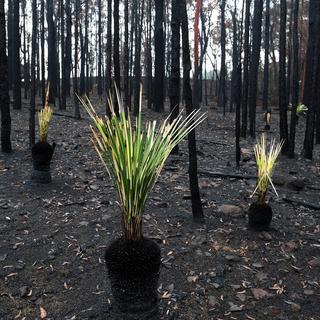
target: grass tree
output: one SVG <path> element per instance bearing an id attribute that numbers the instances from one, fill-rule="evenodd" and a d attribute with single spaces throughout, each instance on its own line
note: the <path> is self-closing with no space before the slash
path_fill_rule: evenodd
<path id="1" fill-rule="evenodd" d="M 135 120 L 135 127 L 130 115 L 126 116 L 122 102 L 118 96 L 119 111 L 119 116 L 116 115 L 115 111 L 112 107 L 112 100 L 108 101 L 111 108 L 112 116 L 103 118 L 98 116 L 93 106 L 89 100 L 80 98 L 81 103 L 83 104 L 94 124 L 92 128 L 94 145 L 96 150 L 105 166 L 116 187 L 120 201 L 121 209 L 122 226 L 124 231 L 124 235 L 127 240 L 135 240 L 142 237 L 142 229 L 141 225 L 143 213 L 147 199 L 154 185 L 158 178 L 166 160 L 174 148 L 197 126 L 204 120 L 205 114 L 200 114 L 199 110 L 193 112 L 188 116 L 184 118 L 182 112 L 170 123 L 169 118 L 165 119 L 161 124 L 157 125 L 157 121 L 148 121 L 144 126 L 142 122 L 141 105 L 141 95 L 139 110 Z"/>

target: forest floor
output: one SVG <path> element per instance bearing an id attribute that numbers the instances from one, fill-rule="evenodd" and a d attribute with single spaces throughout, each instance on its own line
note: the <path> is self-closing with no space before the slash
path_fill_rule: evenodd
<path id="1" fill-rule="evenodd" d="M 273 221 L 269 232 L 255 232 L 247 228 L 246 210 L 252 201 L 250 197 L 255 185 L 255 180 L 212 176 L 207 172 L 235 173 L 246 176 L 256 174 L 252 148 L 255 141 L 251 138 L 241 141 L 243 160 L 238 170 L 235 165 L 234 129 L 234 114 L 224 116 L 217 109 L 204 107 L 208 112 L 208 118 L 197 131 L 199 178 L 206 222 L 202 225 L 193 224 L 192 219 L 188 175 L 188 156 L 186 142 L 182 143 L 180 156 L 170 157 L 147 204 L 144 219 L 144 234 L 158 241 L 161 247 L 163 260 L 159 285 L 161 319 L 195 320 L 200 319 L 257 319 L 320 320 L 320 212 L 295 203 L 288 203 L 286 199 L 304 201 L 319 208 L 320 172 L 320 147 L 316 146 L 314 161 L 308 161 L 297 155 L 296 159 L 280 158 L 275 177 L 279 198 L 270 192 L 269 199 L 274 211 Z M 69 319 L 112 319 L 109 314 L 111 297 L 104 259 L 105 246 L 119 236 L 121 231 L 115 191 L 91 145 L 88 117 L 79 121 L 67 116 L 73 114 L 71 106 L 62 116 L 53 116 L 48 139 L 57 143 L 52 165 L 53 183 L 41 186 L 30 183 L 32 162 L 28 145 L 28 105 L 25 101 L 23 111 L 12 111 L 13 127 L 12 135 L 14 152 L 10 155 L 0 154 L 0 319 Z M 300 153 L 304 134 L 304 122 L 301 118 L 297 131 L 297 153 Z M 270 134 L 278 138 L 278 118 L 273 116 Z M 262 112 L 258 116 L 257 131 L 264 129 Z M 147 110 L 145 118 L 159 118 L 159 114 Z"/>

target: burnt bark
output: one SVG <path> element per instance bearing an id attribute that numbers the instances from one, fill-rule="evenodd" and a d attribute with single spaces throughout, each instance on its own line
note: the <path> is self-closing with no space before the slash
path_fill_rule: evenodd
<path id="1" fill-rule="evenodd" d="M 154 92 L 154 106 L 156 112 L 162 112 L 164 109 L 164 88 L 165 66 L 165 47 L 164 26 L 164 0 L 155 0 L 155 36 L 154 34 L 155 42 L 155 82 L 154 84 L 157 89 Z"/>
<path id="2" fill-rule="evenodd" d="M 189 177 L 191 196 L 192 206 L 193 220 L 196 222 L 203 222 L 204 220 L 198 180 L 197 150 L 196 145 L 196 140 L 195 129 L 189 133 L 188 137 L 189 159 Z M 180 2 L 181 4 L 180 11 L 182 34 L 183 62 L 183 78 L 184 96 L 186 107 L 186 112 L 188 116 L 194 109 L 192 102 L 192 92 L 190 80 L 191 61 L 190 58 L 189 37 L 188 20 L 186 5 L 186 1 L 184 0 Z"/>
<path id="3" fill-rule="evenodd" d="M 256 106 L 257 102 L 258 80 L 258 74 L 260 57 L 261 35 L 262 18 L 263 4 L 263 0 L 254 0 L 254 12 L 252 34 L 252 54 L 250 66 L 249 99 L 249 113 L 250 127 L 249 129 L 251 137 L 255 137 L 256 125 Z"/>
<path id="4" fill-rule="evenodd" d="M 5 9 L 4 0 L 0 0 L 0 99 L 1 121 L 1 148 L 2 152 L 9 153 L 12 151 L 11 140 L 10 136 L 11 134 L 11 127 L 10 104 L 9 92 L 8 71 L 8 63 L 6 49 L 6 32 Z"/>
<path id="5" fill-rule="evenodd" d="M 13 108 L 19 110 L 21 109 L 21 73 L 20 50 L 20 42 L 21 42 L 20 38 L 19 21 L 20 19 L 19 0 L 13 0 Z"/>

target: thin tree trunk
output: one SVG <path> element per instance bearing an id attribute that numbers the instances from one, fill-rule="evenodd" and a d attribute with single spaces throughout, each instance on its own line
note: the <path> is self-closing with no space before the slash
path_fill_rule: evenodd
<path id="1" fill-rule="evenodd" d="M 170 118 L 170 122 L 177 118 L 179 114 L 180 92 L 180 7 L 179 0 L 172 0 L 171 9 L 172 9 L 171 26 L 172 33 L 171 40 L 171 69 L 169 90 L 170 102 L 170 112 L 171 110 Z M 178 154 L 179 148 L 177 145 L 172 152 L 174 154 Z"/>
<path id="2" fill-rule="evenodd" d="M 248 99 L 249 77 L 249 64 L 250 48 L 249 44 L 250 16 L 250 10 L 251 0 L 242 0 L 247 2 L 246 3 L 245 23 L 244 46 L 243 78 L 242 95 L 241 101 L 242 117 L 241 133 L 241 137 L 246 137 L 247 129 L 247 119 Z"/>
<path id="3" fill-rule="evenodd" d="M 154 34 L 155 42 L 155 87 L 157 88 L 154 93 L 154 104 L 156 112 L 162 112 L 164 109 L 164 88 L 165 66 L 165 43 L 163 26 L 164 22 L 164 0 L 155 0 L 155 36 Z"/>
<path id="4" fill-rule="evenodd" d="M 11 141 L 10 137 L 11 133 L 11 126 L 10 105 L 9 90 L 8 73 L 8 69 L 6 47 L 6 32 L 5 9 L 4 0 L 0 0 L 0 99 L 1 121 L 1 148 L 2 152 L 9 153 L 12 151 Z"/>
<path id="5" fill-rule="evenodd" d="M 98 0 L 98 25 L 98 71 L 97 92 L 99 96 L 100 97 L 101 97 L 103 92 L 102 85 L 102 5 L 101 1 L 103 0 Z M 125 1 L 128 2 L 128 0 Z"/>
<path id="6" fill-rule="evenodd" d="M 112 66 L 112 0 L 108 0 L 107 13 L 107 33 L 106 64 L 106 92 L 108 98 L 111 94 L 112 80 L 111 76 Z M 109 103 L 109 99 L 107 99 L 106 104 L 106 113 L 109 117 L 111 114 Z"/>
<path id="7" fill-rule="evenodd" d="M 261 35 L 262 16 L 263 6 L 263 0 L 254 0 L 254 16 L 253 20 L 252 43 L 252 57 L 250 65 L 250 74 L 249 97 L 249 105 L 250 133 L 251 137 L 255 137 L 256 123 L 256 110 L 258 87 L 258 74 L 260 57 Z"/>
<path id="8" fill-rule="evenodd" d="M 286 86 L 286 19 L 287 11 L 286 0 L 281 0 L 280 5 L 280 45 L 279 43 L 280 48 L 279 57 L 279 99 L 280 121 L 280 139 L 285 142 L 282 148 L 282 153 L 287 153 L 288 149 L 288 134 L 287 111 Z"/>
<path id="9" fill-rule="evenodd" d="M 295 144 L 296 124 L 296 120 L 297 116 L 296 114 L 297 106 L 299 102 L 299 49 L 298 30 L 299 8 L 299 0 L 295 0 L 293 9 L 293 28 L 292 32 L 293 40 L 292 38 L 293 50 L 293 68 L 292 91 L 292 106 L 291 113 L 290 134 L 289 147 L 288 154 L 289 158 L 294 158 Z"/>
<path id="10" fill-rule="evenodd" d="M 226 58 L 226 39 L 225 14 L 226 0 L 221 0 L 220 11 L 221 9 L 221 60 L 220 77 L 219 92 L 218 101 L 219 107 L 223 107 L 223 113 L 225 116 L 226 110 Z"/>
<path id="11" fill-rule="evenodd" d="M 196 222 L 203 222 L 204 220 L 198 180 L 197 157 L 196 141 L 195 130 L 192 130 L 188 136 L 189 160 L 189 174 L 191 197 L 192 204 L 193 220 Z M 182 35 L 183 59 L 183 82 L 186 108 L 187 116 L 193 111 L 192 95 L 192 91 L 190 82 L 190 78 L 191 62 L 190 58 L 189 37 L 188 20 L 186 4 L 186 0 L 182 0 L 181 3 L 181 11 L 180 15 L 181 19 Z"/>
<path id="12" fill-rule="evenodd" d="M 37 27 L 38 23 L 37 18 L 37 0 L 32 0 L 32 47 L 31 70 L 31 94 L 30 101 L 29 124 L 29 143 L 31 148 L 35 143 L 35 114 L 36 104 L 35 100 L 36 96 L 36 73 L 35 66 L 36 62 L 37 40 Z"/>
<path id="13" fill-rule="evenodd" d="M 19 18 L 20 20 L 19 0 L 13 0 L 13 14 L 14 12 L 13 19 L 13 74 L 13 86 L 14 84 L 13 91 L 13 108 L 19 110 L 21 109 L 21 74 L 20 51 L 20 41 Z"/>
<path id="14" fill-rule="evenodd" d="M 113 14 L 114 20 L 114 42 L 113 53 L 114 75 L 114 79 L 116 87 L 120 94 L 121 90 L 121 86 L 120 69 L 120 46 L 119 25 L 119 0 L 114 0 L 114 10 Z M 115 95 L 114 104 L 114 109 L 116 114 L 120 113 L 119 112 L 119 109 L 117 97 Z"/>
<path id="15" fill-rule="evenodd" d="M 142 2 L 139 8 L 139 14 L 137 9 L 136 20 L 136 26 L 135 51 L 135 58 L 134 73 L 135 77 L 134 84 L 135 85 L 134 92 L 134 115 L 137 115 L 139 111 L 139 107 L 140 101 L 140 96 L 141 74 L 141 46 L 143 21 L 144 9 L 144 0 L 142 0 Z"/>
<path id="16" fill-rule="evenodd" d="M 269 110 L 268 98 L 269 88 L 269 55 L 270 39 L 269 35 L 270 27 L 270 0 L 266 0 L 265 24 L 265 34 L 264 45 L 265 43 L 264 51 L 265 55 L 264 64 L 264 79 L 263 84 L 264 82 L 263 93 L 263 110 Z"/>
<path id="17" fill-rule="evenodd" d="M 80 8 L 79 1 L 81 0 L 75 0 L 75 19 L 74 34 L 75 32 L 74 39 L 75 42 L 74 47 L 75 45 L 74 54 L 74 82 L 73 86 L 74 92 L 74 115 L 76 119 L 80 119 L 81 118 L 79 105 L 79 101 L 77 96 L 78 92 L 78 48 L 79 28 L 79 22 Z"/>
<path id="18" fill-rule="evenodd" d="M 45 7 L 44 0 L 41 0 L 41 19 L 40 17 L 41 23 L 40 22 L 41 26 L 41 88 L 42 104 L 44 107 L 45 101 L 45 87 L 46 85 L 45 70 L 45 26 L 44 28 Z"/>

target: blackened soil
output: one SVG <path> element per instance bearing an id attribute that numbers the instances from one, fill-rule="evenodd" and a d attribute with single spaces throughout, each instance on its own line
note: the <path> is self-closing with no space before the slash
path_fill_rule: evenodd
<path id="1" fill-rule="evenodd" d="M 200 184 L 206 222 L 202 225 L 193 224 L 187 171 L 188 157 L 185 141 L 181 146 L 181 156 L 171 156 L 147 204 L 144 220 L 144 234 L 158 242 L 162 253 L 162 264 L 159 288 L 161 319 L 257 319 L 319 320 L 320 286 L 320 215 L 318 211 L 284 201 L 284 197 L 319 205 L 320 175 L 319 146 L 316 146 L 314 162 L 305 160 L 300 156 L 305 122 L 300 120 L 297 130 L 297 158 L 290 160 L 281 155 L 276 172 L 275 182 L 279 195 L 279 199 L 270 191 L 269 202 L 273 209 L 273 220 L 269 232 L 255 232 L 248 229 L 246 210 L 253 200 L 250 196 L 255 186 L 255 179 L 220 178 L 209 175 L 207 171 L 255 175 L 254 156 L 252 150 L 254 139 L 241 140 L 243 159 L 240 169 L 235 168 L 234 115 L 223 116 L 217 109 L 204 108 L 208 113 L 208 118 L 197 131 Z M 69 116 L 73 114 L 71 105 L 63 116 L 54 116 L 49 133 L 49 141 L 56 141 L 57 145 L 52 161 L 52 184 L 39 186 L 29 183 L 32 166 L 31 152 L 28 148 L 28 102 L 22 111 L 12 111 L 14 153 L 0 157 L 0 319 L 64 319 L 110 319 L 110 302 L 111 296 L 104 259 L 105 246 L 121 235 L 119 212 L 115 190 L 90 143 L 89 119 L 78 121 Z M 289 183 L 302 178 L 306 186 L 300 191 L 293 191 Z M 270 133 L 277 138 L 278 119 L 274 113 Z M 263 114 L 258 113 L 258 130 L 264 130 Z M 158 114 L 146 110 L 149 119 L 159 118 Z M 105 103 L 93 100 L 102 107 Z"/>

